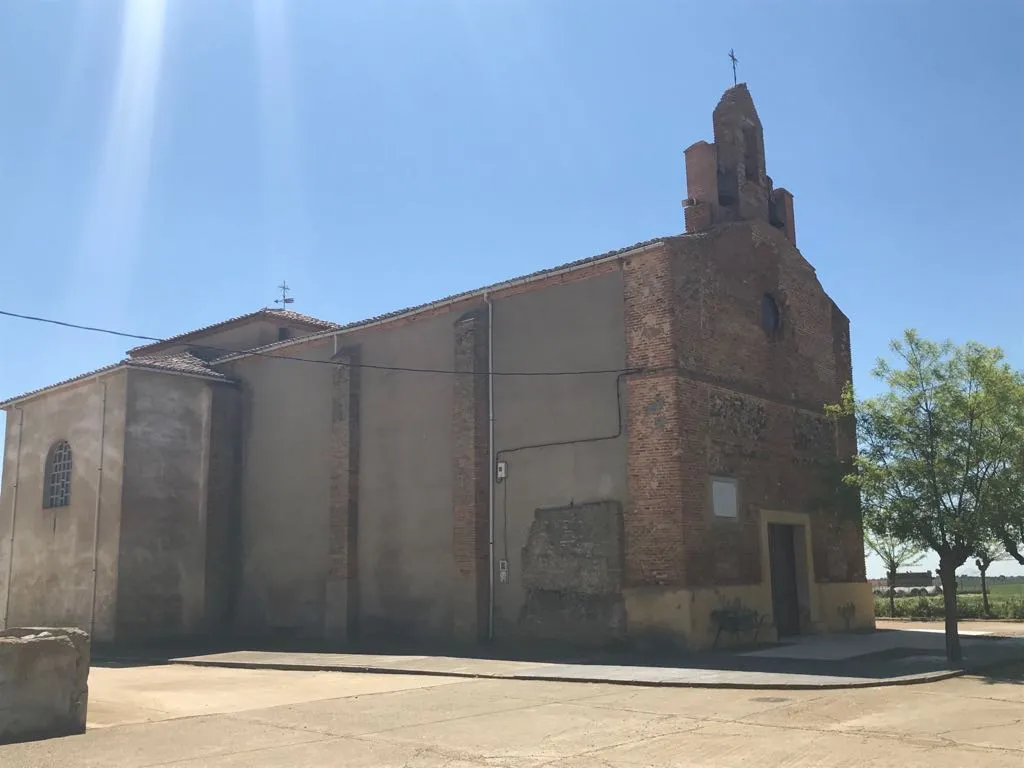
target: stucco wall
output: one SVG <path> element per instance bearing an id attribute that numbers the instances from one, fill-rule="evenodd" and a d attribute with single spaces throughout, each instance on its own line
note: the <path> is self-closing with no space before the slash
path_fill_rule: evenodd
<path id="1" fill-rule="evenodd" d="M 291 339 L 317 332 L 305 325 L 281 318 L 277 322 L 270 319 L 254 319 L 241 325 L 212 331 L 180 343 L 161 345 L 154 352 L 142 351 L 135 354 L 144 355 L 157 353 L 164 354 L 187 350 L 205 359 L 211 359 L 223 355 L 226 351 L 238 351 L 252 349 L 279 341 L 279 328 L 288 328 Z"/>
<path id="2" fill-rule="evenodd" d="M 456 315 L 443 315 L 413 323 L 364 330 L 340 337 L 339 346 L 359 349 L 360 369 L 357 534 L 359 633 L 364 637 L 447 639 L 451 633 L 452 525 L 451 462 L 452 376 L 376 370 L 373 365 L 452 369 L 454 353 L 453 326 Z M 242 632 L 317 635 L 323 632 L 330 498 L 330 468 L 333 366 L 257 357 L 232 362 L 229 372 L 243 381 L 243 425 L 242 500 L 243 564 L 237 623 Z M 281 351 L 296 356 L 327 361 L 335 354 L 332 339 Z"/>
<path id="3" fill-rule="evenodd" d="M 250 357 L 236 361 L 227 372 L 242 380 L 241 544 L 241 579 L 237 603 L 236 624 L 240 632 L 258 634 L 269 632 L 315 636 L 321 633 L 327 550 L 327 519 L 329 499 L 329 451 L 332 367 L 265 357 Z M 333 342 L 291 348 L 288 353 L 299 357 L 328 360 L 333 352 Z"/>
<path id="4" fill-rule="evenodd" d="M 618 375 L 614 373 L 583 376 L 497 376 L 494 381 L 495 439 L 498 460 L 507 462 L 508 478 L 496 486 L 495 539 L 495 632 L 499 638 L 540 631 L 538 623 L 526 621 L 522 553 L 537 510 L 603 500 L 626 502 L 626 440 L 620 431 Z M 494 305 L 493 355 L 495 371 L 562 371 L 613 370 L 625 368 L 625 345 L 622 274 L 618 269 L 605 274 L 500 299 Z M 501 583 L 498 571 L 500 559 L 508 562 L 508 582 Z M 544 443 L 566 443 L 545 448 Z"/>
<path id="5" fill-rule="evenodd" d="M 117 620 L 119 640 L 129 640 L 191 633 L 201 630 L 205 608 L 207 475 L 212 394 L 212 386 L 228 386 L 191 378 L 129 370 L 126 409 L 124 481 L 118 581 Z"/>
<path id="6" fill-rule="evenodd" d="M 0 498 L 0 602 L 0 610 L 7 604 L 6 626 L 46 625 L 91 628 L 98 641 L 113 639 L 123 466 L 126 389 L 126 372 L 120 371 L 38 396 L 8 409 L 3 482 Z M 68 440 L 72 451 L 72 482 L 69 506 L 43 510 L 43 488 L 46 459 L 51 446 L 59 439 Z M 93 552 L 97 554 L 95 616 L 93 623 Z M 98 546 L 94 548 L 97 508 L 99 512 Z M 13 571 L 10 585 L 6 582 L 9 566 Z M 17 511 L 13 508 L 17 481 Z M 12 556 L 11 538 L 12 524 L 14 535 Z"/>
<path id="7" fill-rule="evenodd" d="M 364 368 L 360 372 L 359 516 L 357 542 L 359 569 L 360 630 L 363 635 L 448 640 L 452 630 L 453 537 L 452 516 L 452 413 L 453 379 L 451 375 L 386 371 Z M 446 314 L 412 323 L 345 336 L 345 345 L 358 344 L 363 364 L 451 370 L 454 365 L 454 315 Z"/>
<path id="8" fill-rule="evenodd" d="M 213 386 L 211 390 L 212 397 L 209 436 L 209 457 L 207 463 L 205 620 L 207 630 L 212 633 L 222 633 L 230 630 L 234 622 L 237 594 L 241 571 L 241 514 L 240 491 L 241 441 L 241 395 L 238 388 L 231 386 Z"/>

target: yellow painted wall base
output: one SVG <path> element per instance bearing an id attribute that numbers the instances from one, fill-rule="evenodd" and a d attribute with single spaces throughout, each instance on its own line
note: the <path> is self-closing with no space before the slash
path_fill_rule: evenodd
<path id="1" fill-rule="evenodd" d="M 824 622 L 824 631 L 831 632 L 858 631 L 873 630 L 875 626 L 874 605 L 874 596 L 870 585 L 865 582 L 849 582 L 845 583 L 830 583 L 818 585 L 820 612 Z"/>
<path id="2" fill-rule="evenodd" d="M 701 650 L 713 647 L 717 629 L 711 617 L 712 611 L 737 603 L 744 608 L 753 609 L 767 617 L 758 634 L 758 640 L 773 641 L 778 638 L 771 620 L 772 610 L 770 586 L 759 584 L 700 589 L 688 589 L 669 587 L 647 587 L 624 590 L 628 636 L 640 644 Z M 810 605 L 805 607 L 801 630 L 803 634 L 870 630 L 874 628 L 873 596 L 869 585 L 865 582 L 810 584 Z M 717 647 L 728 647 L 752 642 L 752 633 L 736 637 L 723 631 Z"/>
<path id="3" fill-rule="evenodd" d="M 759 641 L 777 641 L 777 633 L 772 621 L 771 566 L 769 559 L 769 525 L 792 526 L 795 549 L 801 634 L 874 630 L 874 597 L 867 582 L 819 583 L 813 581 L 814 567 L 810 517 L 807 513 L 761 509 L 760 514 L 761 560 L 761 582 L 756 584 L 710 588 L 644 587 L 624 590 L 628 636 L 637 643 L 702 650 L 714 646 L 717 628 L 712 618 L 712 611 L 734 606 L 755 610 L 765 618 L 756 636 Z M 752 643 L 753 631 L 735 635 L 722 631 L 718 641 L 719 647 Z"/>

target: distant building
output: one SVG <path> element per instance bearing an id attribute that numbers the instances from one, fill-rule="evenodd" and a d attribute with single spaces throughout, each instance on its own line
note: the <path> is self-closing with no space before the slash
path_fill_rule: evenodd
<path id="1" fill-rule="evenodd" d="M 938 578 L 929 571 L 922 572 L 898 572 L 896 577 L 895 590 L 903 594 L 913 589 L 925 589 L 932 592 L 939 584 Z M 872 590 L 885 591 L 889 589 L 888 577 L 869 580 Z"/>
<path id="2" fill-rule="evenodd" d="M 911 588 L 932 587 L 935 583 L 935 578 L 930 570 L 920 572 L 897 572 L 895 586 L 898 588 Z"/>
<path id="3" fill-rule="evenodd" d="M 828 422 L 822 411 L 851 378 L 849 324 L 797 247 L 792 196 L 766 176 L 761 124 L 745 84 L 726 90 L 713 115 L 714 143 L 700 141 L 686 150 L 685 232 L 343 326 L 292 313 L 263 310 L 131 351 L 123 362 L 9 400 L 0 507 L 0 590 L 5 626 L 76 625 L 93 631 L 97 641 L 134 641 L 192 635 L 298 636 L 344 642 L 399 638 L 422 643 L 555 640 L 581 644 L 658 640 L 700 649 L 711 644 L 725 604 L 759 611 L 774 620 L 761 637 L 873 626 L 873 611 L 857 509 L 847 510 L 821 470 L 856 451 L 851 425 Z"/>

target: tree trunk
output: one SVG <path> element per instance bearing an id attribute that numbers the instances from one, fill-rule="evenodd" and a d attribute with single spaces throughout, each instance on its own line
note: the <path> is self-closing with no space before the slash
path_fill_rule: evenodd
<path id="1" fill-rule="evenodd" d="M 1009 555 L 1020 564 L 1024 566 L 1024 554 L 1021 554 L 1014 542 L 1009 540 L 1004 540 L 1003 543 L 1005 551 Z"/>
<path id="2" fill-rule="evenodd" d="M 962 652 L 958 630 L 957 589 L 955 566 L 940 559 L 940 577 L 943 589 L 944 612 L 945 622 L 945 640 L 947 660 L 951 665 L 958 666 L 962 665 Z"/>
<path id="3" fill-rule="evenodd" d="M 889 592 L 889 600 L 890 618 L 895 618 L 895 596 L 896 574 L 896 570 L 891 570 L 888 572 Z"/>
<path id="4" fill-rule="evenodd" d="M 988 597 L 986 577 L 987 566 L 979 569 L 981 578 L 981 587 L 983 599 L 983 615 L 988 619 L 991 615 L 989 601 Z"/>

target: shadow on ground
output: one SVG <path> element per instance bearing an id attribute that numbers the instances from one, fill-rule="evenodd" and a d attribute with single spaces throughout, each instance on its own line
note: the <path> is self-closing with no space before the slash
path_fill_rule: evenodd
<path id="1" fill-rule="evenodd" d="M 1001 684 L 1024 685 L 1024 662 L 1018 661 L 1010 661 L 990 668 L 982 674 L 978 675 L 979 679 L 988 684 Z"/>
<path id="2" fill-rule="evenodd" d="M 139 666 L 182 662 L 204 665 L 274 669 L 366 671 L 393 674 L 529 677 L 534 673 L 527 665 L 536 664 L 536 675 L 588 680 L 588 669 L 598 677 L 612 674 L 624 681 L 654 684 L 686 674 L 694 683 L 756 685 L 770 675 L 787 687 L 875 684 L 922 681 L 949 673 L 941 635 L 897 630 L 880 630 L 870 633 L 806 637 L 792 643 L 764 644 L 726 651 L 685 652 L 665 649 L 612 648 L 583 651 L 554 644 L 496 644 L 470 649 L 381 640 L 342 647 L 326 643 L 289 638 L 233 638 L 124 647 L 96 646 L 93 665 L 105 667 Z M 1024 640 L 994 636 L 964 637 L 965 672 L 996 682 L 1024 683 Z M 488 662 L 512 662 L 522 666 L 512 669 Z"/>

